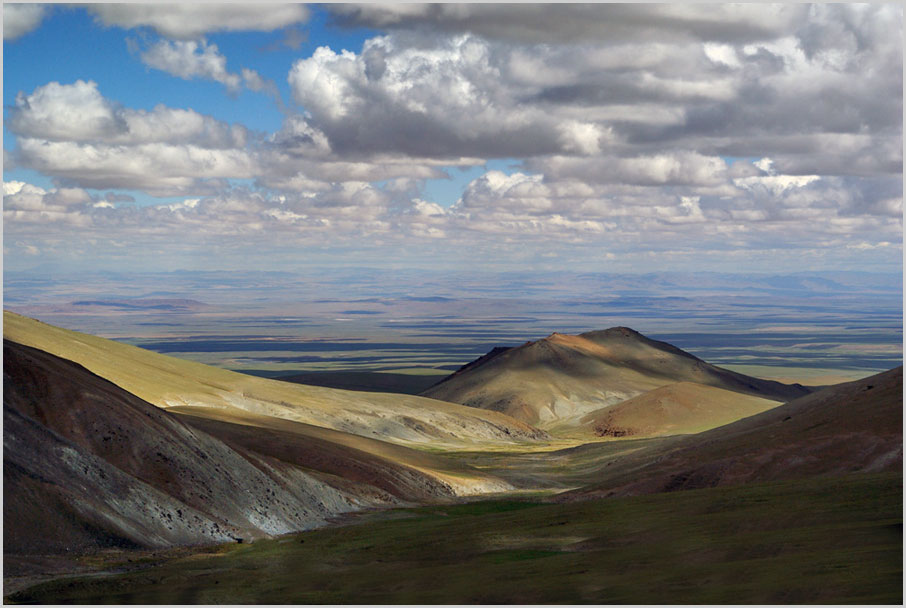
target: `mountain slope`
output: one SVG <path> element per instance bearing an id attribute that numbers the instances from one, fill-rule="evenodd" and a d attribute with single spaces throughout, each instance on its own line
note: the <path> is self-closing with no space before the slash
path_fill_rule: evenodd
<path id="1" fill-rule="evenodd" d="M 546 338 L 511 349 L 498 349 L 462 368 L 421 395 L 484 409 L 502 412 L 528 423 L 548 428 L 581 424 L 581 419 L 591 412 L 620 402 L 645 392 L 677 382 L 691 382 L 781 402 L 807 394 L 810 390 L 799 385 L 789 385 L 753 378 L 711 365 L 667 343 L 652 340 L 628 328 L 618 327 L 574 336 L 555 333 Z"/>
<path id="2" fill-rule="evenodd" d="M 695 433 L 724 425 L 778 406 L 780 402 L 690 382 L 679 382 L 652 390 L 614 405 L 597 410 L 581 419 L 582 426 L 590 426 L 597 436 L 624 437 L 640 436 L 645 437 Z"/>
<path id="3" fill-rule="evenodd" d="M 602 473 L 602 480 L 592 486 L 560 495 L 560 500 L 647 493 L 752 482 L 770 481 L 859 472 L 898 471 L 902 470 L 903 367 L 857 381 L 831 386 L 764 412 L 706 432 L 684 437 L 615 459 Z"/>
<path id="4" fill-rule="evenodd" d="M 485 488 L 499 490 L 510 487 L 486 475 L 404 447 L 284 421 L 248 414 L 249 420 L 211 421 L 176 414 L 151 405 L 72 362 L 41 351 L 4 340 L 4 553 L 9 554 L 53 554 L 114 546 L 150 548 L 260 537 L 321 526 L 331 516 L 364 507 L 412 501 L 427 502 Z M 261 427 L 265 424 L 286 427 L 276 431 Z"/>
<path id="5" fill-rule="evenodd" d="M 271 416 L 398 443 L 465 444 L 477 442 L 505 442 L 543 438 L 544 434 L 531 426 L 496 412 L 487 412 L 415 396 L 380 393 L 368 393 L 299 385 L 250 376 L 158 354 L 132 346 L 51 326 L 4 310 L 4 337 L 75 362 L 157 407 L 192 406 L 244 411 L 260 415 Z"/>

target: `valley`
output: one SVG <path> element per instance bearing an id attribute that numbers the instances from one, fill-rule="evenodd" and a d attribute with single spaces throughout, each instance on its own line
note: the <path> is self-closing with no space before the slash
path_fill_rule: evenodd
<path id="1" fill-rule="evenodd" d="M 676 347 L 622 326 L 574 335 L 558 333 L 515 347 L 493 349 L 417 395 L 320 387 L 237 373 L 57 327 L 4 311 L 4 597 L 10 602 L 220 603 L 386 603 L 632 603 L 888 601 L 902 596 L 902 367 L 832 387 L 783 384 L 718 367 Z"/>

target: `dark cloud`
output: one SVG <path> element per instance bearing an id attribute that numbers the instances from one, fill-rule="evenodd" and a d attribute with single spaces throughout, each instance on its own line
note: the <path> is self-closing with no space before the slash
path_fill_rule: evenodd
<path id="1" fill-rule="evenodd" d="M 472 32 L 487 38 L 522 43 L 573 43 L 577 41 L 640 42 L 651 40 L 665 41 L 712 40 L 735 42 L 748 42 L 772 38 L 786 34 L 807 18 L 808 8 L 803 5 L 709 5 L 682 4 L 664 5 L 624 4 L 475 4 L 339 4 L 327 5 L 337 23 L 347 26 L 396 29 L 421 28 L 451 32 Z"/>

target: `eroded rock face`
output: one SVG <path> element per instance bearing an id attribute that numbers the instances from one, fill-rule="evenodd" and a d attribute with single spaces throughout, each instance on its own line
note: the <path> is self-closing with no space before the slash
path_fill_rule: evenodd
<path id="1" fill-rule="evenodd" d="M 31 348 L 5 341 L 4 346 L 4 519 L 6 551 L 76 550 L 93 546 L 125 546 L 156 547 L 257 537 L 310 528 L 324 523 L 326 517 L 358 507 L 356 499 L 299 470 L 289 470 L 279 462 L 236 449 L 124 391 L 75 364 Z"/>

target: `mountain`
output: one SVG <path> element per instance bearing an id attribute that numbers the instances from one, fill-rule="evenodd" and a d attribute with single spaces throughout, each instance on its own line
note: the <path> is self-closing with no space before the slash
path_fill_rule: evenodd
<path id="1" fill-rule="evenodd" d="M 601 473 L 603 479 L 591 486 L 559 495 L 558 500 L 584 499 L 616 495 L 627 495 L 812 477 L 902 470 L 903 366 L 860 380 L 828 387 L 764 412 L 706 432 L 680 438 L 616 458 Z"/>
<path id="2" fill-rule="evenodd" d="M 138 397 L 158 407 L 192 406 L 269 416 L 402 444 L 462 445 L 477 442 L 511 443 L 516 440 L 543 439 L 547 435 L 525 423 L 496 412 L 478 410 L 422 397 L 384 393 L 369 393 L 300 385 L 246 375 L 155 353 L 129 345 L 51 326 L 4 310 L 4 338 L 71 360 Z"/>
<path id="3" fill-rule="evenodd" d="M 650 339 L 629 328 L 615 327 L 606 330 L 589 332 L 578 335 L 552 334 L 546 338 L 509 349 L 498 348 L 464 367 L 421 394 L 427 396 L 486 410 L 502 412 L 527 423 L 549 429 L 581 425 L 583 418 L 592 412 L 658 388 L 679 382 L 691 382 L 779 402 L 785 402 L 811 392 L 807 387 L 757 379 L 714 366 L 667 343 Z"/>
<path id="4" fill-rule="evenodd" d="M 374 506 L 433 502 L 466 492 L 504 490 L 511 486 L 479 471 L 404 447 L 288 421 L 222 409 L 183 407 L 182 415 L 153 406 L 77 364 L 36 349 L 4 340 L 4 555 L 69 553 L 109 547 L 152 548 L 256 538 L 318 527 L 337 514 Z"/>

